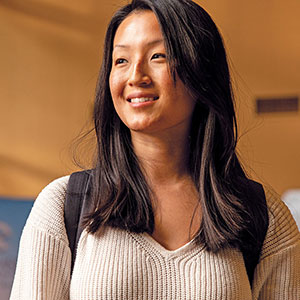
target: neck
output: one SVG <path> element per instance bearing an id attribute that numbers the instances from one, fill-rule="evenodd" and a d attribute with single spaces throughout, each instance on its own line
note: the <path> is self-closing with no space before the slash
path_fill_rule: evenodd
<path id="1" fill-rule="evenodd" d="M 131 132 L 133 147 L 147 178 L 148 182 L 152 185 L 161 185 L 179 181 L 189 176 L 188 167 L 189 145 L 188 135 L 173 134 L 165 134 L 161 132 L 158 134 L 149 134 L 138 132 Z"/>

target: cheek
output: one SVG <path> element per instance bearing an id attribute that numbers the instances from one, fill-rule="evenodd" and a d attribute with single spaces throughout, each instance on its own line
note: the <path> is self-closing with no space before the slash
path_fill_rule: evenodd
<path id="1" fill-rule="evenodd" d="M 164 87 L 164 89 L 171 91 L 169 90 L 172 90 L 173 91 L 175 87 L 173 79 L 169 71 L 166 66 L 166 69 L 160 72 L 159 71 L 157 75 L 156 73 L 156 77 L 159 81 Z"/>
<path id="2" fill-rule="evenodd" d="M 184 85 L 181 80 L 177 80 L 176 85 L 176 86 L 173 90 L 173 99 L 175 99 L 178 108 L 178 112 L 179 110 L 183 116 L 187 116 L 187 117 L 192 115 L 196 104 L 196 99 L 188 90 Z"/>
<path id="3" fill-rule="evenodd" d="M 124 123 L 123 116 L 123 108 L 121 96 L 122 96 L 123 88 L 122 81 L 120 80 L 120 76 L 116 75 L 115 73 L 111 72 L 109 79 L 109 83 L 110 91 L 113 103 L 113 105 L 117 114 Z"/>
<path id="4" fill-rule="evenodd" d="M 113 75 L 112 74 L 111 72 L 109 79 L 109 86 L 112 97 L 113 98 L 114 98 L 115 90 L 115 80 Z"/>
<path id="5" fill-rule="evenodd" d="M 123 89 L 122 86 L 122 81 L 120 76 L 118 76 L 113 72 L 111 72 L 109 79 L 109 85 L 112 98 L 114 102 L 119 98 L 121 94 Z"/>

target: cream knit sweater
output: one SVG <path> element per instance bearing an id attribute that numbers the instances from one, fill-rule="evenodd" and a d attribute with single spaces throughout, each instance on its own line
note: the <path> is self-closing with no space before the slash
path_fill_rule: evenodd
<path id="1" fill-rule="evenodd" d="M 246 300 L 250 299 L 271 300 L 300 300 L 300 235 L 295 223 L 285 205 L 279 200 L 268 197 L 268 203 L 270 215 L 270 222 L 260 261 L 255 271 L 253 286 L 251 290 L 245 269 L 242 254 L 234 249 L 225 249 L 216 254 L 210 253 L 192 241 L 175 251 L 168 251 L 147 234 L 134 234 L 123 230 L 107 228 L 99 235 L 93 235 L 83 232 L 78 245 L 78 250 L 73 275 L 70 283 L 70 267 L 71 255 L 64 225 L 63 209 L 68 176 L 56 180 L 46 187 L 37 198 L 22 234 L 14 283 L 10 299 L 15 300 L 89 300 L 111 299 L 122 300 L 201 300 Z"/>

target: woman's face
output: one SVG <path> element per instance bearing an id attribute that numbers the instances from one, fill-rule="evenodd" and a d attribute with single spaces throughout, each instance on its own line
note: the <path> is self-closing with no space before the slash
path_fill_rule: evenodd
<path id="1" fill-rule="evenodd" d="M 188 91 L 181 80 L 177 77 L 175 84 L 170 72 L 162 33 L 158 22 L 153 12 L 147 10 L 134 13 L 128 16 L 120 25 L 115 34 L 112 57 L 112 67 L 109 81 L 111 93 L 115 109 L 120 118 L 131 131 L 141 131 L 145 133 L 153 133 L 173 129 L 176 133 L 177 128 L 189 130 L 190 121 L 195 105 L 195 100 Z"/>

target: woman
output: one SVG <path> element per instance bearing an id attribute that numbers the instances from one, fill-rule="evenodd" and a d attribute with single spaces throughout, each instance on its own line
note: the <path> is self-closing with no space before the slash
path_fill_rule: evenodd
<path id="1" fill-rule="evenodd" d="M 63 209 L 69 177 L 60 178 L 46 187 L 38 197 L 25 227 L 21 241 L 18 263 L 11 299 L 247 299 L 300 299 L 300 239 L 298 230 L 287 208 L 277 199 L 267 194 L 267 203 L 254 187 L 260 186 L 248 180 L 241 167 L 236 154 L 236 122 L 228 68 L 222 40 L 214 23 L 205 11 L 190 0 L 137 0 L 119 10 L 111 20 L 106 36 L 103 61 L 99 79 L 94 111 L 94 119 L 98 145 L 97 160 L 92 175 L 92 210 L 85 220 L 85 228 L 79 240 L 74 268 L 70 279 L 71 257 L 64 222 Z M 257 249 L 257 242 L 265 225 L 268 229 L 253 278 L 247 275 L 245 252 Z M 263 214 L 266 202 L 269 218 Z"/>

